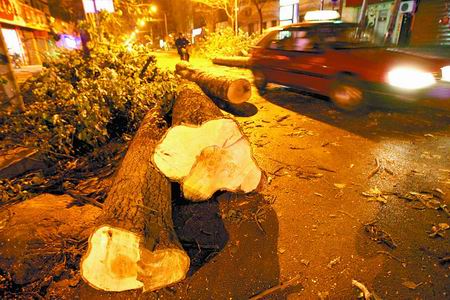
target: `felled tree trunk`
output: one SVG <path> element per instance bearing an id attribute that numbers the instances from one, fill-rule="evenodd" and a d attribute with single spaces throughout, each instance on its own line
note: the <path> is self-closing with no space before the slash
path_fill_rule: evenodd
<path id="1" fill-rule="evenodd" d="M 263 175 L 252 156 L 250 143 L 233 119 L 225 118 L 221 112 L 208 97 L 204 95 L 194 83 L 182 84 L 173 109 L 173 125 L 155 149 L 154 160 L 157 167 L 169 178 L 180 183 L 185 198 L 194 201 L 204 201 L 209 199 L 216 191 L 223 190 L 248 193 L 257 189 L 262 181 Z"/>
<path id="2" fill-rule="evenodd" d="M 248 101 L 251 95 L 251 85 L 248 80 L 231 76 L 220 76 L 197 69 L 191 67 L 190 65 L 184 63 L 182 64 L 177 64 L 176 69 L 177 73 L 184 78 L 193 81 L 198 84 L 207 95 L 235 104 L 239 104 Z"/>
<path id="3" fill-rule="evenodd" d="M 166 129 L 166 125 L 159 115 L 159 109 L 154 109 L 147 114 L 129 147 L 128 151 L 118 171 L 105 203 L 103 214 L 99 219 L 99 226 L 90 237 L 88 252 L 84 255 L 81 265 L 81 274 L 84 280 L 94 287 L 106 291 L 121 291 L 141 288 L 145 291 L 155 290 L 177 282 L 184 279 L 189 267 L 189 257 L 182 249 L 173 228 L 171 204 L 171 191 L 169 182 L 154 166 L 151 159 L 156 144 L 163 135 Z"/>
<path id="4" fill-rule="evenodd" d="M 247 68 L 249 67 L 249 57 L 236 56 L 233 56 L 229 57 L 217 57 L 212 59 L 213 64 L 228 66 L 232 67 Z"/>

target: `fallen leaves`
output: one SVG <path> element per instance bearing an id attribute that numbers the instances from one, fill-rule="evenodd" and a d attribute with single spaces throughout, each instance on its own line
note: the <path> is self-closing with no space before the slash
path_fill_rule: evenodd
<path id="1" fill-rule="evenodd" d="M 367 232 L 371 240 L 375 241 L 380 244 L 384 244 L 390 248 L 393 249 L 397 247 L 397 245 L 389 234 L 381 229 L 375 224 L 374 223 L 370 223 L 370 224 L 363 225 L 366 232 Z"/>
<path id="2" fill-rule="evenodd" d="M 346 186 L 346 184 L 342 183 L 335 183 L 333 184 L 336 188 L 340 189 L 344 189 Z"/>
<path id="3" fill-rule="evenodd" d="M 411 281 L 405 281 L 401 283 L 403 284 L 402 285 L 409 289 L 413 290 L 422 285 L 423 285 L 423 282 L 421 282 L 417 284 Z"/>
<path id="4" fill-rule="evenodd" d="M 294 137 L 301 137 L 310 136 L 314 136 L 314 133 L 312 131 L 302 128 L 295 128 L 293 132 L 290 133 L 285 135 L 285 136 Z"/>
<path id="5" fill-rule="evenodd" d="M 376 201 L 385 204 L 387 203 L 387 195 L 385 194 L 376 187 L 372 188 L 369 191 L 363 192 L 362 193 L 363 196 L 368 198 L 368 201 Z"/>
<path id="6" fill-rule="evenodd" d="M 339 263 L 340 263 L 341 259 L 340 255 L 339 257 L 337 257 L 329 262 L 327 265 L 327 267 L 331 269 L 334 266 Z"/>
<path id="7" fill-rule="evenodd" d="M 450 225 L 446 223 L 439 223 L 438 225 L 434 225 L 431 229 L 431 233 L 428 235 L 431 237 L 439 237 L 437 236 L 444 238 L 445 236 L 445 231 L 449 229 L 450 229 Z"/>

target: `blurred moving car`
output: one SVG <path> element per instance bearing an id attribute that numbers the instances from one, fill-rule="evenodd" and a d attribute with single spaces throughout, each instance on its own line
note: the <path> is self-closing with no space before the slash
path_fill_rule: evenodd
<path id="1" fill-rule="evenodd" d="M 367 105 L 381 106 L 399 104 L 421 104 L 429 106 L 449 107 L 450 99 L 450 60 L 431 56 L 420 55 L 394 48 L 390 49 L 370 42 L 367 33 L 359 32 L 357 24 L 334 21 L 312 21 L 275 28 L 262 37 L 252 50 L 250 62 L 255 84 L 260 91 L 264 91 L 268 83 L 275 83 L 301 89 L 328 96 L 335 105 L 342 109 L 351 111 L 359 109 Z"/>

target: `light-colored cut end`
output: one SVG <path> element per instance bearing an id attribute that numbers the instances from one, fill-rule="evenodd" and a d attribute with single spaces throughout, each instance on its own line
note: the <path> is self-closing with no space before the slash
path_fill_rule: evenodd
<path id="1" fill-rule="evenodd" d="M 245 193 L 251 192 L 257 188 L 260 182 L 262 174 L 260 170 L 251 158 L 250 148 L 246 139 L 241 139 L 231 147 L 227 148 L 223 148 L 215 146 L 208 147 L 203 150 L 197 160 L 190 173 L 185 179 L 182 184 L 182 189 L 185 197 L 194 201 L 203 201 L 209 199 L 217 190 L 237 191 L 241 191 Z"/>
<path id="2" fill-rule="evenodd" d="M 170 179 L 181 183 L 185 198 L 194 201 L 201 201 L 209 199 L 216 191 L 223 190 L 248 193 L 255 190 L 261 181 L 262 173 L 252 156 L 250 143 L 240 130 L 237 123 L 231 119 L 216 119 L 205 123 L 198 127 L 181 125 L 171 128 L 156 148 L 154 155 L 154 162 L 161 172 Z"/>
<path id="3" fill-rule="evenodd" d="M 230 85 L 229 89 L 228 90 L 227 97 L 230 102 L 234 104 L 240 104 L 245 102 L 249 100 L 251 96 L 251 85 L 248 80 L 242 79 L 237 79 L 239 80 L 234 80 Z"/>
<path id="4" fill-rule="evenodd" d="M 189 267 L 189 258 L 184 251 L 177 249 L 163 249 L 152 252 L 141 246 L 141 241 L 139 236 L 129 231 L 105 225 L 97 229 L 91 236 L 89 240 L 89 248 L 82 261 L 80 273 L 83 279 L 95 288 L 106 291 L 113 291 L 117 292 L 143 288 L 144 291 L 149 291 L 161 288 L 177 282 L 184 279 Z"/>

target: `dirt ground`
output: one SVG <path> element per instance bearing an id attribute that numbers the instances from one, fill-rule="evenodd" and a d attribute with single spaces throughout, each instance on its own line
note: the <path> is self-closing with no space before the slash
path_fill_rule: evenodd
<path id="1" fill-rule="evenodd" d="M 439 260 L 450 255 L 450 230 L 443 231 L 443 236 L 430 237 L 433 225 L 449 222 L 448 210 L 450 189 L 450 117 L 448 113 L 420 109 L 404 111 L 374 110 L 367 114 L 348 114 L 340 112 L 325 100 L 278 86 L 272 85 L 262 98 L 255 89 L 249 102 L 239 106 L 221 106 L 225 111 L 235 116 L 252 142 L 254 154 L 258 163 L 267 174 L 268 182 L 261 194 L 241 196 L 221 192 L 212 202 L 193 204 L 178 200 L 174 210 L 174 221 L 179 238 L 188 249 L 193 266 L 188 278 L 177 285 L 152 293 L 129 292 L 121 293 L 106 293 L 95 290 L 82 281 L 59 290 L 58 298 L 74 299 L 247 299 L 291 279 L 293 284 L 262 299 L 357 299 L 361 292 L 352 285 L 352 280 L 357 280 L 382 299 L 450 299 L 450 265 Z M 251 79 L 250 70 L 213 66 L 206 61 L 193 58 L 192 64 L 201 67 L 206 67 L 218 74 L 235 74 Z M 172 69 L 179 60 L 174 53 L 157 53 L 158 65 Z"/>

